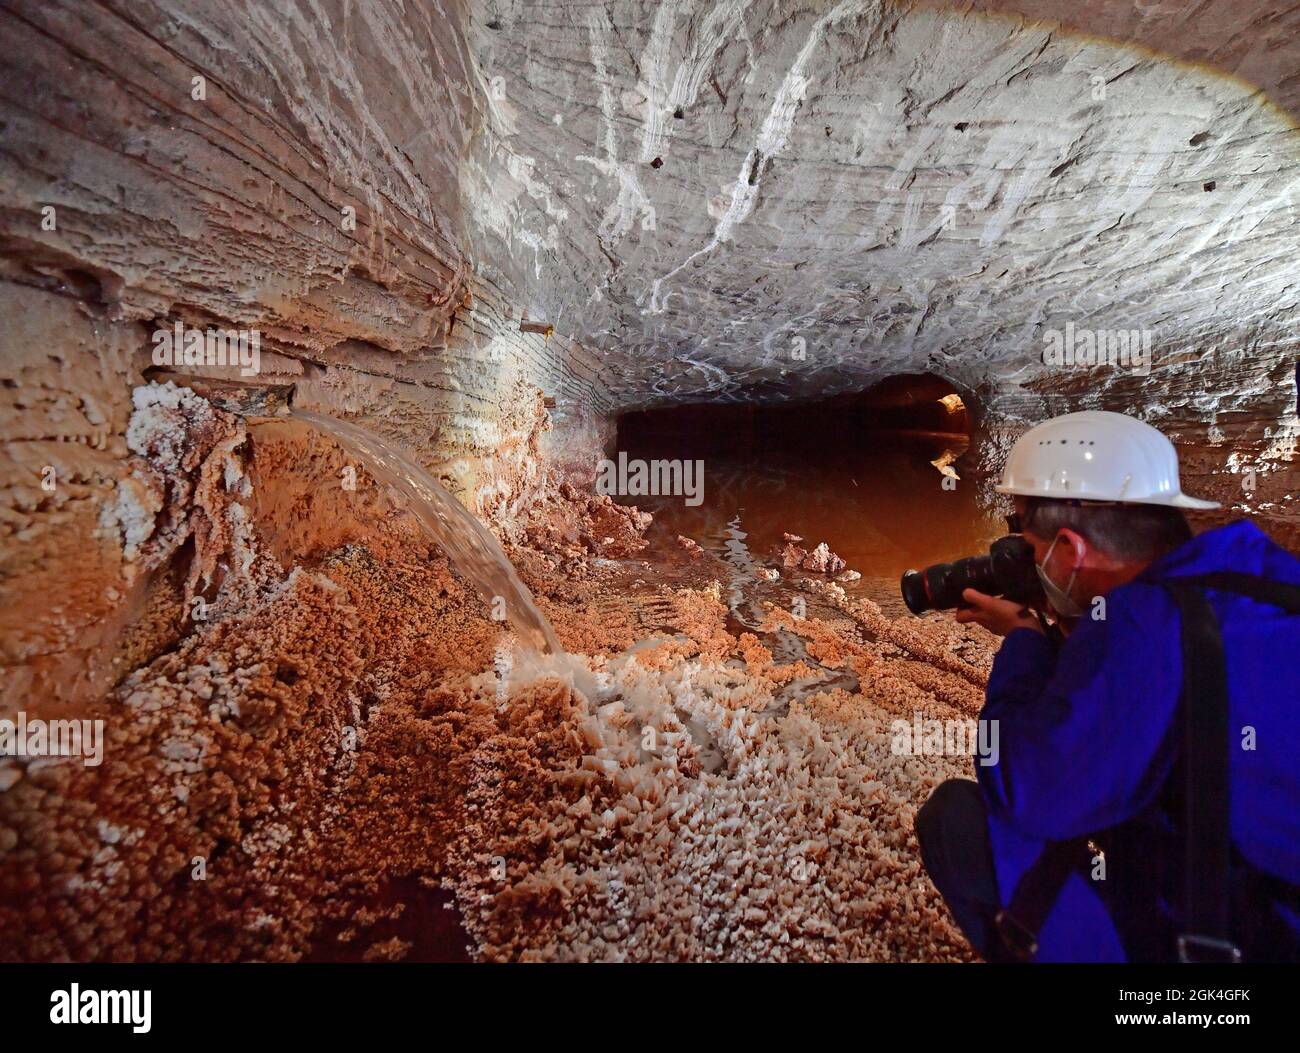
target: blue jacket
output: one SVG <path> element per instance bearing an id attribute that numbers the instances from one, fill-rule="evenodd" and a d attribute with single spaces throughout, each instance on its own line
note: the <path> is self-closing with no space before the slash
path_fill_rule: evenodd
<path id="1" fill-rule="evenodd" d="M 1049 840 L 1071 839 L 1145 817 L 1161 821 L 1158 796 L 1181 750 L 1181 723 L 1178 704 L 1183 675 L 1179 612 L 1159 581 L 1181 576 L 1231 569 L 1300 585 L 1300 563 L 1248 521 L 1240 521 L 1202 534 L 1152 564 L 1137 579 L 1107 594 L 1104 621 L 1085 616 L 1060 648 L 1041 634 L 1024 628 L 1009 634 L 995 658 L 981 719 L 998 721 L 1000 756 L 996 765 L 975 767 L 989 814 L 989 831 L 1002 903 L 1007 904 L 1018 880 Z M 1230 728 L 1234 738 L 1248 726 L 1255 730 L 1255 749 L 1232 749 L 1230 765 L 1231 833 L 1235 848 L 1260 870 L 1300 885 L 1300 683 L 1295 664 L 1300 651 L 1300 618 L 1243 597 L 1208 592 L 1223 633 L 1230 697 Z M 1038 961 L 1124 961 L 1126 953 L 1090 878 L 1073 873 L 1039 935 Z M 1163 901 L 1161 906 L 1177 925 L 1176 907 Z M 1170 859 L 1181 885 L 1182 862 Z M 1299 933 L 1300 919 L 1288 916 Z"/>

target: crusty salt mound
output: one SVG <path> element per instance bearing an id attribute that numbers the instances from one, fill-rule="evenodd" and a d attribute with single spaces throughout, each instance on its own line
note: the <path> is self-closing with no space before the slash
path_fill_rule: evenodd
<path id="1" fill-rule="evenodd" d="M 970 955 L 919 864 L 911 821 L 935 784 L 970 771 L 970 758 L 893 755 L 891 721 L 975 716 L 989 668 L 991 637 L 941 619 L 896 621 L 827 580 L 794 583 L 727 567 L 700 550 L 649 551 L 644 514 L 569 489 L 553 488 L 523 511 L 502 540 L 571 655 L 544 662 L 522 654 L 416 524 L 361 471 L 355 492 L 337 484 L 347 457 L 331 442 L 295 420 L 243 425 L 184 392 L 145 389 L 132 422 L 133 479 L 103 520 L 133 552 L 133 569 L 171 597 L 135 627 L 142 662 L 81 717 L 105 720 L 104 763 L 95 769 L 72 757 L 0 762 L 0 952 L 5 959 L 383 960 L 464 957 L 486 960 L 967 960 Z"/>

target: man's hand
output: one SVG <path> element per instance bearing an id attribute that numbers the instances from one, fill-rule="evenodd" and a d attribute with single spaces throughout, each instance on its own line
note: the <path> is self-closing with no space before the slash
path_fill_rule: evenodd
<path id="1" fill-rule="evenodd" d="M 1042 633 L 1042 625 L 1028 608 L 1018 602 L 984 594 L 969 588 L 963 591 L 962 598 L 970 606 L 957 609 L 955 616 L 957 623 L 973 622 L 1000 636 L 1005 636 L 1018 628 L 1029 628 Z"/>

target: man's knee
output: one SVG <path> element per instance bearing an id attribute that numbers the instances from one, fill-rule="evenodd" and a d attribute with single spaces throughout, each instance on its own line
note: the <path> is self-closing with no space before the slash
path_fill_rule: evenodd
<path id="1" fill-rule="evenodd" d="M 924 849 L 927 844 L 933 845 L 943 838 L 945 830 L 968 827 L 974 823 L 985 824 L 985 812 L 983 799 L 977 783 L 968 779 L 948 779 L 936 788 L 918 812 L 915 819 L 915 828 L 918 841 Z"/>
<path id="2" fill-rule="evenodd" d="M 988 836 L 986 807 L 978 783 L 967 779 L 950 779 L 939 785 L 917 813 L 915 826 L 923 863 L 933 883 L 943 897 L 958 925 L 976 948 L 987 957 L 999 954 L 993 933 L 993 918 L 999 904 L 997 883 Z"/>

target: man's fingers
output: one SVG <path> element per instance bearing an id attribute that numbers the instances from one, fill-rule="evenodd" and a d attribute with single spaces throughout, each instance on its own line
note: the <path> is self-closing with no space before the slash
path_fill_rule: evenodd
<path id="1" fill-rule="evenodd" d="M 985 594 L 969 587 L 961 593 L 963 601 L 967 606 L 958 609 L 954 619 L 960 623 L 976 623 L 996 634 L 1004 636 L 1018 628 L 1031 628 L 1041 631 L 1041 627 L 1028 609 L 1018 602 Z"/>
<path id="2" fill-rule="evenodd" d="M 972 588 L 967 588 L 962 592 L 963 601 L 975 607 L 986 610 L 993 609 L 997 604 L 1006 602 L 994 597 L 980 592 Z"/>

